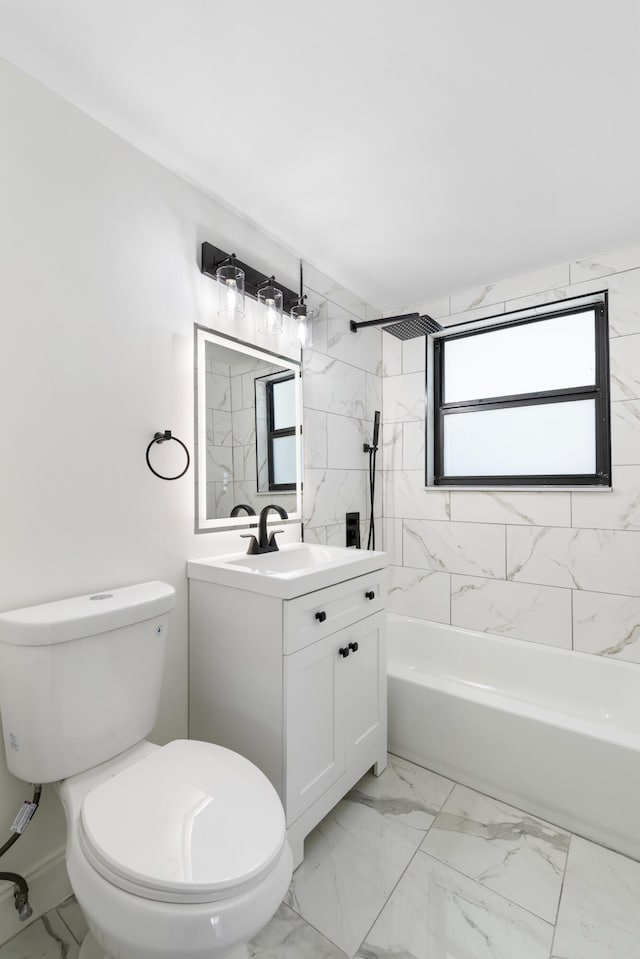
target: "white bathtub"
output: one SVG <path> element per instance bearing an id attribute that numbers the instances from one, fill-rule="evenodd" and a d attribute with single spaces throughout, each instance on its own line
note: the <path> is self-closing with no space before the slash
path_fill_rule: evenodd
<path id="1" fill-rule="evenodd" d="M 640 860 L 640 666 L 632 664 L 389 614 L 388 649 L 389 751 L 635 858 Z"/>

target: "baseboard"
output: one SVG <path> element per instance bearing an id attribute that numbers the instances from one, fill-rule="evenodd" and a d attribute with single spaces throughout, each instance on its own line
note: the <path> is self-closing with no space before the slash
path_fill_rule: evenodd
<path id="1" fill-rule="evenodd" d="M 36 863 L 25 876 L 29 886 L 29 900 L 33 910 L 33 916 L 26 922 L 20 922 L 14 906 L 14 884 L 4 882 L 0 884 L 0 946 L 70 896 L 72 892 L 66 869 L 64 848 Z"/>

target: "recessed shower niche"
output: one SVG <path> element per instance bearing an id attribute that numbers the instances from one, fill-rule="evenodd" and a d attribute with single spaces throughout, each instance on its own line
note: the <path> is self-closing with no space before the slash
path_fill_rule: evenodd
<path id="1" fill-rule="evenodd" d="M 197 456 L 196 531 L 247 527 L 258 522 L 249 514 L 252 509 L 257 515 L 265 505 L 273 501 L 286 508 L 290 520 L 301 521 L 302 455 L 302 408 L 300 363 L 196 326 L 197 421 L 196 436 Z M 239 507 L 246 507 L 236 515 L 230 515 Z"/>

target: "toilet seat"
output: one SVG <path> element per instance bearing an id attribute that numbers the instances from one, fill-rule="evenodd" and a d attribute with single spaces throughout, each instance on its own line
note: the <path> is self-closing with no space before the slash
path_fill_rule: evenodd
<path id="1" fill-rule="evenodd" d="M 259 884 L 279 860 L 286 838 L 284 811 L 275 789 L 260 770 L 242 756 L 215 744 L 181 740 L 155 750 L 150 756 L 126 768 L 88 792 L 83 801 L 79 825 L 79 838 L 84 855 L 99 874 L 116 886 L 141 897 L 162 902 L 201 903 L 231 898 Z"/>

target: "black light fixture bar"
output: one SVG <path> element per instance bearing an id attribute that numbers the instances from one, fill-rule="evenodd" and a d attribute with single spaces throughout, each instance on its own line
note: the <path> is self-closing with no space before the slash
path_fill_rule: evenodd
<path id="1" fill-rule="evenodd" d="M 218 267 L 224 263 L 230 262 L 231 255 L 207 242 L 203 242 L 202 251 L 201 272 L 215 280 Z M 271 276 L 264 274 L 245 263 L 234 257 L 233 262 L 245 273 L 245 292 L 250 295 L 253 299 L 257 299 L 258 290 L 261 285 L 270 280 Z M 277 281 L 274 284 L 283 292 L 283 311 L 288 314 L 293 306 L 299 302 L 299 295 Z"/>

